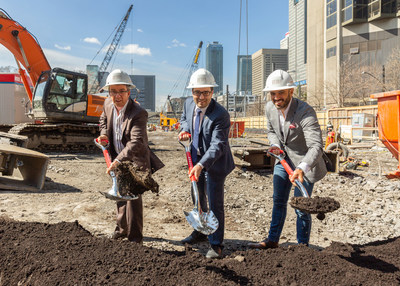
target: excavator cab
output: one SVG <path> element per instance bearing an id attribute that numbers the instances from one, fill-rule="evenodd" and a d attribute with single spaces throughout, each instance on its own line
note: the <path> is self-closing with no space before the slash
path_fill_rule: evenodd
<path id="1" fill-rule="evenodd" d="M 49 122 L 50 121 L 56 122 L 59 121 L 73 121 L 98 123 L 98 116 L 87 116 L 88 101 L 87 86 L 88 84 L 87 75 L 58 68 L 51 69 L 53 70 L 43 72 L 40 76 L 34 91 L 33 100 L 33 107 L 32 114 L 35 119 Z"/>

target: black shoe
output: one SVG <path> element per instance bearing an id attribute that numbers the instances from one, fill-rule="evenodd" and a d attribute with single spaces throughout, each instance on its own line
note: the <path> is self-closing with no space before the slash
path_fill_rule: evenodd
<path id="1" fill-rule="evenodd" d="M 274 242 L 267 239 L 264 240 L 260 242 L 253 243 L 249 243 L 248 245 L 249 247 L 255 249 L 265 249 L 278 248 L 279 246 L 278 242 Z"/>
<path id="2" fill-rule="evenodd" d="M 223 257 L 222 252 L 222 247 L 217 245 L 211 245 L 211 247 L 208 251 L 206 255 L 206 258 L 213 259 L 219 259 Z"/>
<path id="3" fill-rule="evenodd" d="M 207 236 L 195 230 L 190 234 L 190 235 L 181 241 L 181 243 L 186 244 L 193 244 L 205 241 L 207 241 Z"/>

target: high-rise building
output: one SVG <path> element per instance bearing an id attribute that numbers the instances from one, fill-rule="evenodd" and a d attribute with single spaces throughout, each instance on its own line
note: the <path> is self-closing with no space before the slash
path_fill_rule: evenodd
<path id="1" fill-rule="evenodd" d="M 288 49 L 289 45 L 289 32 L 286 32 L 285 36 L 280 42 L 280 49 Z"/>
<path id="2" fill-rule="evenodd" d="M 222 94 L 223 90 L 223 46 L 218 41 L 214 41 L 214 42 L 207 45 L 206 52 L 206 69 L 212 73 L 218 86 L 214 88 L 214 94 L 219 95 L 217 94 Z"/>
<path id="3" fill-rule="evenodd" d="M 136 98 L 136 99 L 142 107 L 149 111 L 155 111 L 155 97 L 156 99 L 155 90 L 155 75 L 129 75 L 132 81 L 136 88 L 131 90 L 131 98 Z"/>
<path id="4" fill-rule="evenodd" d="M 289 0 L 289 30 L 288 59 L 288 69 L 296 85 L 305 85 L 307 78 L 306 68 L 307 60 L 307 14 L 307 0 Z"/>
<path id="5" fill-rule="evenodd" d="M 237 83 L 236 90 L 237 94 L 250 94 L 252 89 L 252 83 L 251 85 L 252 77 L 252 68 L 251 55 L 238 55 L 237 60 Z"/>
<path id="6" fill-rule="evenodd" d="M 368 81 L 372 82 L 374 86 L 368 89 L 368 93 L 379 92 L 384 88 L 385 78 L 385 68 L 390 64 L 388 60 L 394 49 L 400 47 L 399 35 L 400 27 L 399 17 L 400 13 L 400 6 L 396 0 L 367 0 L 353 1 L 331 0 L 324 1 L 316 0 L 308 0 L 307 10 L 308 52 L 307 70 L 308 74 L 308 95 L 314 98 L 314 104 L 322 107 L 339 106 L 344 103 L 343 93 L 351 89 L 354 95 L 357 91 L 348 86 L 346 80 L 350 77 L 350 83 L 363 80 L 363 77 L 368 77 Z M 360 77 L 363 70 L 368 68 L 376 69 L 375 76 L 364 75 Z M 386 70 L 386 81 L 388 74 L 388 70 Z"/>
<path id="7" fill-rule="evenodd" d="M 261 49 L 253 54 L 252 55 L 252 95 L 262 96 L 263 94 L 262 90 L 264 89 L 266 80 L 270 73 L 277 69 L 288 70 L 288 50 L 284 49 Z"/>

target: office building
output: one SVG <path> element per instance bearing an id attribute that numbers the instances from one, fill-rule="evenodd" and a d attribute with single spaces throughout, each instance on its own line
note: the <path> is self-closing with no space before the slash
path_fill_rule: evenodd
<path id="1" fill-rule="evenodd" d="M 142 107 L 149 111 L 155 111 L 155 101 L 156 97 L 155 92 L 155 75 L 129 75 L 132 81 L 136 88 L 131 90 L 131 98 L 136 98 L 136 99 Z"/>
<path id="2" fill-rule="evenodd" d="M 92 88 L 92 86 L 96 86 L 98 83 L 98 72 L 99 68 L 98 65 L 86 65 L 86 73 L 88 77 L 88 90 L 90 91 Z"/>
<path id="3" fill-rule="evenodd" d="M 308 55 L 307 65 L 308 81 L 308 97 L 312 100 L 312 104 L 327 108 L 334 106 L 354 105 L 363 102 L 355 102 L 354 99 L 364 92 L 368 98 L 370 93 L 381 91 L 385 86 L 385 69 L 391 64 L 388 60 L 394 49 L 400 46 L 399 35 L 400 28 L 399 13 L 400 5 L 394 0 L 372 0 L 350 1 L 329 0 L 325 1 L 315 0 L 309 0 L 307 5 Z M 364 82 L 374 84 L 366 89 L 365 84 L 360 85 L 363 90 L 358 90 L 354 83 Z M 362 74 L 362 70 L 369 70 L 372 75 Z M 386 80 L 388 75 L 388 69 L 386 69 Z"/>
<path id="4" fill-rule="evenodd" d="M 238 55 L 237 60 L 237 80 L 236 93 L 239 94 L 250 94 L 252 89 L 251 80 L 252 82 L 252 70 L 251 55 Z"/>
<path id="5" fill-rule="evenodd" d="M 252 95 L 262 96 L 263 94 L 262 90 L 264 89 L 266 80 L 270 73 L 277 69 L 288 70 L 288 50 L 284 49 L 260 49 L 260 50 L 251 55 L 252 61 Z"/>
<path id="6" fill-rule="evenodd" d="M 280 49 L 288 49 L 289 45 L 289 32 L 286 32 L 285 36 L 280 42 Z"/>
<path id="7" fill-rule="evenodd" d="M 296 85 L 306 85 L 307 73 L 306 67 L 307 61 L 307 24 L 306 19 L 307 15 L 306 11 L 307 7 L 307 0 L 289 0 L 289 30 L 288 59 L 288 68 L 289 72 L 293 79 Z"/>
<path id="8" fill-rule="evenodd" d="M 214 42 L 207 45 L 206 52 L 206 69 L 212 73 L 218 86 L 214 88 L 214 94 L 219 95 L 217 94 L 222 94 L 224 88 L 223 85 L 223 46 L 219 42 L 215 41 Z"/>

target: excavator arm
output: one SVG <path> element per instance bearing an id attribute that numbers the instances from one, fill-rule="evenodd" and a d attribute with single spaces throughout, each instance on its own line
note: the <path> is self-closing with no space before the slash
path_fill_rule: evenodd
<path id="1" fill-rule="evenodd" d="M 22 78 L 26 91 L 32 103 L 32 94 L 25 71 L 21 68 L 21 64 L 25 68 L 34 84 L 37 82 L 42 72 L 50 70 L 51 68 L 36 38 L 25 28 L 16 21 L 11 18 L 4 10 L 0 8 L 0 43 L 8 49 L 14 56 L 19 67 L 19 72 Z"/>

